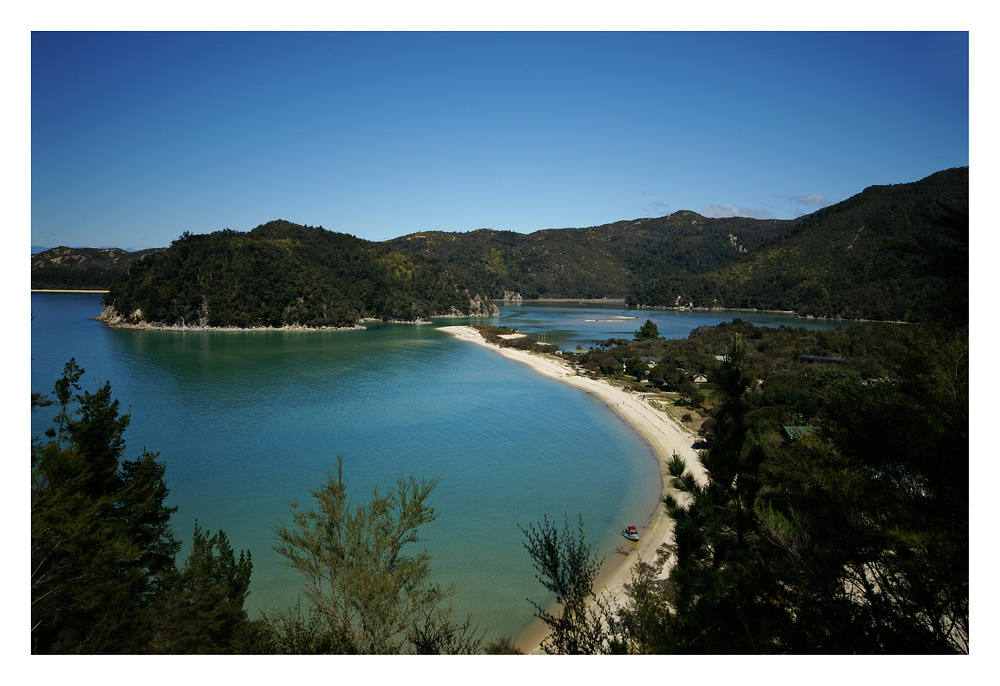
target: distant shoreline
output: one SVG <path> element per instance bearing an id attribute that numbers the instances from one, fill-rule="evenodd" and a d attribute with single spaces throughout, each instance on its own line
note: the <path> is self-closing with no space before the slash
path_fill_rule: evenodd
<path id="1" fill-rule="evenodd" d="M 697 457 L 691 434 L 663 412 L 652 407 L 637 393 L 628 392 L 605 381 L 580 376 L 564 362 L 553 357 L 493 345 L 484 340 L 478 330 L 467 326 L 445 326 L 438 329 L 462 340 L 482 345 L 509 358 L 526 364 L 542 375 L 568 384 L 596 396 L 625 421 L 649 444 L 658 460 L 662 495 L 678 495 L 666 478 L 668 463 L 674 453 L 685 459 L 688 469 L 702 482 L 705 478 L 704 469 Z M 605 561 L 595 583 L 595 596 L 608 596 L 621 607 L 626 601 L 625 585 L 632 581 L 632 570 L 640 559 L 653 563 L 660 545 L 672 543 L 673 525 L 658 499 L 646 522 L 635 522 L 641 533 L 640 542 L 632 543 L 622 539 L 622 547 L 629 551 L 629 557 L 615 555 Z M 548 627 L 537 617 L 516 640 L 516 646 L 527 653 L 542 653 L 540 646 L 548 635 Z M 622 522 L 623 527 L 631 522 Z"/>
<path id="2" fill-rule="evenodd" d="M 793 310 L 725 307 L 690 307 L 684 306 L 676 307 L 647 305 L 640 308 L 625 308 L 629 309 L 658 311 L 693 312 L 718 312 L 725 311 L 788 315 L 807 320 L 841 321 L 850 322 L 908 324 L 911 322 L 893 320 L 847 319 L 839 317 L 819 317 L 811 315 L 802 315 Z M 544 298 L 513 300 L 505 300 L 501 298 L 493 298 L 492 302 L 515 306 L 519 305 L 537 303 L 618 304 L 625 305 L 625 300 L 621 298 Z M 64 289 L 31 289 L 31 293 L 108 293 L 108 290 Z M 117 327 L 113 328 L 142 328 L 148 330 L 234 330 L 240 327 L 229 327 L 225 329 L 184 328 L 152 327 Z M 292 327 L 288 330 L 351 330 L 364 327 L 346 327 L 342 329 L 310 327 Z M 419 320 L 414 322 L 388 322 L 395 323 L 427 324 L 432 322 Z M 282 330 L 272 327 L 240 330 Z M 433 318 L 446 318 L 442 316 Z"/>
<path id="3" fill-rule="evenodd" d="M 809 315 L 803 315 L 793 310 L 764 309 L 760 308 L 675 306 L 664 306 L 646 305 L 634 308 L 626 306 L 624 298 L 544 298 L 513 300 L 506 300 L 498 298 L 493 302 L 516 306 L 537 303 L 570 303 L 593 304 L 620 304 L 626 309 L 638 311 L 711 312 L 720 312 L 724 311 L 787 315 L 807 320 L 902 324 L 910 324 L 911 322 L 896 320 L 880 320 L 857 318 L 828 317 Z"/>
<path id="4" fill-rule="evenodd" d="M 538 298 L 532 299 L 522 298 L 518 300 L 496 298 L 492 301 L 513 305 L 527 303 L 553 302 L 560 303 L 574 302 L 583 303 L 625 304 L 625 298 Z"/>
<path id="5" fill-rule="evenodd" d="M 93 294 L 102 293 L 108 293 L 108 290 L 99 290 L 77 289 L 31 289 L 32 293 L 38 292 L 43 293 L 89 293 Z"/>
<path id="6" fill-rule="evenodd" d="M 284 331 L 307 332 L 365 330 L 366 328 L 360 323 L 350 327 L 311 327 L 297 324 L 283 325 L 279 327 L 265 326 L 238 327 L 234 326 L 212 326 L 205 324 L 192 324 L 168 325 L 143 321 L 136 323 L 127 322 L 110 308 L 106 308 L 102 313 L 92 319 L 103 323 L 111 329 L 129 330 L 172 332 L 213 333 L 248 333 L 253 332 Z"/>
<path id="7" fill-rule="evenodd" d="M 130 330 L 175 332 L 232 333 L 280 331 L 285 332 L 360 331 L 368 329 L 364 324 L 368 322 L 378 322 L 386 324 L 401 324 L 418 326 L 431 325 L 432 321 L 424 319 L 419 319 L 411 321 L 385 320 L 373 318 L 364 318 L 350 326 L 311 326 L 294 323 L 277 326 L 269 326 L 259 325 L 242 327 L 238 326 L 214 326 L 204 323 L 204 318 L 197 323 L 165 324 L 157 322 L 149 322 L 141 319 L 141 313 L 134 314 L 138 321 L 121 315 L 111 306 L 106 306 L 100 315 L 92 319 L 96 321 L 100 321 L 110 328 Z M 434 318 L 468 318 L 468 315 L 442 315 Z"/>

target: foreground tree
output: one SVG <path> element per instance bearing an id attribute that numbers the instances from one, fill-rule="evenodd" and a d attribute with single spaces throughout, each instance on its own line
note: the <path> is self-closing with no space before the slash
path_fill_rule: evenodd
<path id="1" fill-rule="evenodd" d="M 342 471 L 342 456 L 338 455 L 336 472 L 328 474 L 324 485 L 310 493 L 317 501 L 318 510 L 304 511 L 294 502 L 291 513 L 296 528 L 276 527 L 278 542 L 275 547 L 303 577 L 305 595 L 311 607 L 305 619 L 299 606 L 269 619 L 278 652 L 307 653 L 315 652 L 381 654 L 412 652 L 475 653 L 480 643 L 468 621 L 458 625 L 450 619 L 450 610 L 441 605 L 454 592 L 430 581 L 429 555 L 424 551 L 412 556 L 404 555 L 404 546 L 418 542 L 417 528 L 436 519 L 436 513 L 427 501 L 439 480 L 399 476 L 393 489 L 387 495 L 375 488 L 367 504 L 352 509 Z"/>
<path id="2" fill-rule="evenodd" d="M 708 448 L 698 455 L 709 479 L 700 483 L 677 456 L 667 469 L 678 495 L 664 500 L 675 527 L 668 583 L 660 583 L 657 565 L 639 565 L 624 607 L 600 630 L 586 614 L 569 612 L 549 624 L 562 636 L 587 638 L 551 644 L 559 651 L 599 652 L 614 644 L 630 652 L 851 654 L 856 653 L 924 654 L 969 652 L 969 556 L 968 327 L 918 326 L 859 330 L 852 334 L 859 355 L 877 351 L 870 364 L 877 377 L 846 369 L 808 368 L 808 382 L 782 390 L 799 408 L 812 407 L 807 416 L 812 431 L 785 440 L 762 429 L 767 423 L 757 408 L 769 391 L 753 391 L 759 372 L 750 365 L 742 337 L 731 338 L 725 357 L 710 376 L 718 390 L 712 416 L 704 425 Z M 569 569 L 554 543 L 538 547 L 553 569 Z M 794 359 L 794 354 L 778 349 L 779 358 Z"/>
<path id="3" fill-rule="evenodd" d="M 622 643 L 612 632 L 614 628 L 614 609 L 608 601 L 594 596 L 593 587 L 601 562 L 595 557 L 589 544 L 585 543 L 582 516 L 576 533 L 570 531 L 567 516 L 562 533 L 545 518 L 537 526 L 533 524 L 522 530 L 528 540 L 525 544 L 540 582 L 554 597 L 561 610 L 557 616 L 538 603 L 530 600 L 536 609 L 536 615 L 551 629 L 551 634 L 542 644 L 542 649 L 549 654 L 601 654 L 626 652 Z"/>
<path id="4" fill-rule="evenodd" d="M 84 370 L 71 359 L 54 388 L 55 402 L 33 395 L 33 408 L 56 404 L 59 409 L 46 443 L 32 442 L 31 525 L 31 637 L 33 653 L 112 653 L 199 652 L 194 646 L 205 647 L 205 611 L 214 610 L 218 604 L 196 587 L 184 603 L 171 602 L 179 591 L 175 557 L 180 545 L 168 526 L 174 508 L 166 506 L 165 467 L 154 453 L 143 451 L 136 460 L 124 459 L 124 433 L 130 421 L 129 414 L 121 414 L 108 382 L 94 392 L 77 393 Z M 199 531 L 195 529 L 196 548 L 181 578 L 189 576 L 187 569 L 198 561 Z M 196 637 L 182 650 L 174 637 L 184 632 Z M 182 621 L 169 611 L 195 605 Z M 241 573 L 248 584 L 250 570 L 248 556 Z M 246 588 L 235 600 L 241 611 Z M 226 540 L 221 532 L 214 541 L 217 546 Z M 216 643 L 208 652 L 223 652 Z"/>
<path id="5" fill-rule="evenodd" d="M 666 510 L 676 525 L 672 567 L 669 577 L 670 603 L 676 614 L 671 618 L 669 631 L 658 633 L 664 643 L 651 647 L 658 652 L 709 653 L 764 653 L 778 650 L 771 640 L 774 632 L 788 620 L 783 609 L 772 601 L 777 590 L 760 546 L 753 512 L 759 489 L 759 468 L 764 456 L 763 444 L 749 433 L 745 419 L 750 405 L 745 397 L 753 379 L 747 372 L 746 345 L 741 335 L 734 334 L 723 360 L 718 362 L 710 375 L 718 391 L 707 448 L 698 456 L 705 468 L 708 482 L 699 484 L 676 455 L 668 466 L 673 486 L 683 497 L 665 496 Z"/>
<path id="6" fill-rule="evenodd" d="M 766 507 L 759 514 L 761 530 L 772 550 L 773 567 L 787 593 L 783 601 L 796 616 L 795 631 L 785 638 L 790 650 L 805 652 L 943 653 L 968 651 L 969 588 L 968 487 L 968 329 L 906 332 L 902 351 L 891 360 L 891 378 L 872 386 L 845 379 L 824 389 L 824 417 L 819 434 L 789 445 L 766 467 L 770 487 Z"/>
<path id="7" fill-rule="evenodd" d="M 138 652 L 150 637 L 149 615 L 144 611 L 172 568 L 179 545 L 167 525 L 173 510 L 164 504 L 168 491 L 163 480 L 164 468 L 155 454 L 144 451 L 136 461 L 122 460 L 125 447 L 123 434 L 131 418 L 118 412 L 118 401 L 112 399 L 109 382 L 92 393 L 73 394 L 84 371 L 71 359 L 54 389 L 59 410 L 48 444 L 32 446 L 32 640 L 34 652 Z"/>
<path id="8" fill-rule="evenodd" d="M 251 554 L 242 550 L 237 558 L 224 532 L 203 531 L 196 520 L 194 527 L 192 548 L 182 568 L 171 574 L 164 590 L 158 594 L 154 608 L 156 620 L 155 632 L 150 648 L 151 652 L 166 654 L 238 654 L 266 652 L 266 623 L 259 621 L 251 622 L 243 605 L 248 595 L 252 569 Z"/>

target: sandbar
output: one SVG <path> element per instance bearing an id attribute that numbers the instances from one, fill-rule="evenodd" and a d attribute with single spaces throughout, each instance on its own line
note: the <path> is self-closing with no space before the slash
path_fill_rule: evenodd
<path id="1" fill-rule="evenodd" d="M 465 326 L 438 327 L 457 338 L 487 347 L 511 359 L 527 364 L 538 373 L 569 384 L 599 398 L 634 429 L 651 446 L 660 464 L 661 488 L 663 495 L 676 493 L 665 478 L 668 462 L 674 453 L 682 457 L 697 480 L 704 483 L 706 476 L 693 445 L 698 440 L 696 435 L 644 400 L 641 394 L 623 390 L 602 379 L 595 379 L 579 375 L 568 364 L 553 356 L 497 346 L 488 343 L 475 328 Z M 672 543 L 673 525 L 659 501 L 646 523 L 636 523 L 640 533 L 640 541 L 632 543 L 622 537 L 622 547 L 630 552 L 628 557 L 618 554 L 607 560 L 595 584 L 595 595 L 609 597 L 620 606 L 626 603 L 625 585 L 631 581 L 633 568 L 640 560 L 653 563 L 660 545 Z M 538 654 L 543 652 L 540 645 L 547 636 L 547 627 L 539 620 L 535 620 L 514 643 L 525 653 Z M 660 576 L 665 577 L 670 570 L 665 567 Z"/>

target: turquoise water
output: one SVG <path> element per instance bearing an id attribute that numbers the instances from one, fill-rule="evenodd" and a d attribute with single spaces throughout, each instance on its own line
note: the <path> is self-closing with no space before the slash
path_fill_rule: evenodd
<path id="1" fill-rule="evenodd" d="M 579 345 L 583 350 L 593 346 L 595 341 L 605 341 L 611 338 L 633 339 L 636 332 L 648 318 L 655 323 L 661 336 L 668 339 L 686 338 L 693 329 L 703 325 L 712 325 L 737 318 L 761 326 L 778 327 L 784 325 L 819 330 L 859 324 L 852 321 L 809 319 L 779 313 L 738 311 L 690 311 L 625 309 L 622 303 L 587 303 L 534 302 L 524 305 L 502 305 L 502 319 L 504 324 L 566 349 L 572 349 Z"/>
<path id="2" fill-rule="evenodd" d="M 658 476 L 650 448 L 597 400 L 481 347 L 459 341 L 429 326 L 381 325 L 366 331 L 328 332 L 192 333 L 111 330 L 88 319 L 100 312 L 99 295 L 32 294 L 32 389 L 49 391 L 70 356 L 86 369 L 85 390 L 110 379 L 115 395 L 133 417 L 126 435 L 129 458 L 146 446 L 166 461 L 170 504 L 179 508 L 172 521 L 177 537 L 189 541 L 195 517 L 203 528 L 225 530 L 235 549 L 251 549 L 255 563 L 249 604 L 257 610 L 288 606 L 295 600 L 297 577 L 271 549 L 274 524 L 288 521 L 289 501 L 306 502 L 339 452 L 344 455 L 344 469 L 358 503 L 376 486 L 387 487 L 398 472 L 442 477 L 432 499 L 440 518 L 420 530 L 439 581 L 456 586 L 453 608 L 495 634 L 517 634 L 531 621 L 532 609 L 526 599 L 548 600 L 534 576 L 519 527 L 542 519 L 583 514 L 589 536 L 603 555 L 612 555 L 621 523 L 646 519 L 659 491 Z M 38 412 L 32 420 L 32 436 L 42 435 L 50 420 Z"/>
<path id="3" fill-rule="evenodd" d="M 297 577 L 272 550 L 274 525 L 289 522 L 289 501 L 311 506 L 309 490 L 318 486 L 339 452 L 357 504 L 376 486 L 389 487 L 398 473 L 441 477 L 431 501 L 440 517 L 420 530 L 439 582 L 456 586 L 452 607 L 494 635 L 517 635 L 533 618 L 529 598 L 545 604 L 549 598 L 535 578 L 520 529 L 543 518 L 584 517 L 588 539 L 602 557 L 612 558 L 624 523 L 645 523 L 656 504 L 660 483 L 652 450 L 599 400 L 481 347 L 457 340 L 431 326 L 371 325 L 366 331 L 209 333 L 116 331 L 90 319 L 100 313 L 100 294 L 32 294 L 31 390 L 48 392 L 71 356 L 86 370 L 84 389 L 110 381 L 116 397 L 133 418 L 126 435 L 129 459 L 148 447 L 165 461 L 176 536 L 189 543 L 195 518 L 207 530 L 225 530 L 234 548 L 252 550 L 254 565 L 249 605 L 254 612 L 292 605 L 297 593 Z M 544 335 L 559 345 L 588 347 L 595 338 L 628 337 L 649 317 L 656 321 L 662 334 L 684 336 L 695 326 L 730 319 L 734 313 L 627 312 L 620 306 L 534 305 L 503 309 L 499 322 Z M 32 436 L 41 436 L 52 416 L 38 411 L 32 418 Z M 777 316 L 781 323 L 801 325 L 805 320 Z M 637 320 L 590 321 L 635 315 Z"/>

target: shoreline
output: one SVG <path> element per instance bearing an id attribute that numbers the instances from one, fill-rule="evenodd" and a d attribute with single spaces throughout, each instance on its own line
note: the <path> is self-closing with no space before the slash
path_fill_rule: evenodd
<path id="1" fill-rule="evenodd" d="M 686 460 L 688 467 L 700 481 L 705 479 L 704 471 L 692 446 L 695 440 L 689 432 L 675 422 L 665 413 L 653 408 L 640 398 L 640 394 L 625 391 L 605 381 L 580 376 L 564 362 L 551 357 L 525 351 L 495 346 L 485 341 L 476 329 L 466 326 L 445 326 L 438 329 L 459 339 L 481 345 L 516 361 L 526 364 L 539 374 L 568 384 L 596 396 L 636 431 L 650 446 L 659 464 L 662 495 L 675 492 L 665 478 L 668 461 L 675 452 Z M 640 526 L 640 541 L 626 542 L 622 547 L 630 551 L 627 557 L 616 554 L 604 562 L 595 582 L 595 596 L 605 597 L 622 606 L 626 600 L 625 585 L 632 581 L 632 569 L 639 560 L 654 562 L 658 547 L 672 542 L 673 525 L 658 500 L 646 522 Z M 515 640 L 515 645 L 527 654 L 543 654 L 540 645 L 548 635 L 547 626 L 537 617 Z M 669 570 L 665 568 L 660 575 L 664 577 Z"/>
<path id="2" fill-rule="evenodd" d="M 204 318 L 195 323 L 165 324 L 158 322 L 151 322 L 141 319 L 141 312 L 137 310 L 132 317 L 127 318 L 116 312 L 113 306 L 105 306 L 101 314 L 91 319 L 101 322 L 111 329 L 171 332 L 238 333 L 249 332 L 285 332 L 342 331 L 362 331 L 367 329 L 365 323 L 376 322 L 388 324 L 401 324 L 421 326 L 434 324 L 431 320 L 418 318 L 412 321 L 386 320 L 368 317 L 362 319 L 350 326 L 311 326 L 294 323 L 289 323 L 278 326 L 263 325 L 243 326 L 214 326 L 206 324 Z M 474 318 L 463 314 L 443 315 L 436 318 Z"/>
<path id="3" fill-rule="evenodd" d="M 128 324 L 124 323 L 111 322 L 98 316 L 93 318 L 94 321 L 100 321 L 111 329 L 168 332 L 225 333 L 262 332 L 297 332 L 330 331 L 354 331 L 367 329 L 363 325 L 359 324 L 352 327 L 310 327 L 299 325 L 284 325 L 280 327 L 261 326 L 241 327 L 216 327 L 205 325 L 166 325 L 151 323 Z"/>
<path id="4" fill-rule="evenodd" d="M 108 290 L 75 289 L 31 289 L 32 293 L 38 292 L 41 293 L 89 293 L 93 294 L 102 293 L 108 293 Z"/>
<path id="5" fill-rule="evenodd" d="M 777 309 L 704 306 L 670 306 L 644 305 L 632 307 L 627 306 L 625 298 L 540 298 L 513 300 L 506 300 L 498 298 L 493 301 L 513 306 L 535 303 L 569 303 L 592 304 L 621 304 L 626 309 L 640 311 L 708 312 L 719 312 L 724 311 L 787 315 L 806 320 L 901 324 L 909 324 L 913 322 L 895 320 L 858 319 L 852 318 L 807 315 L 803 315 L 794 310 L 783 310 Z"/>

